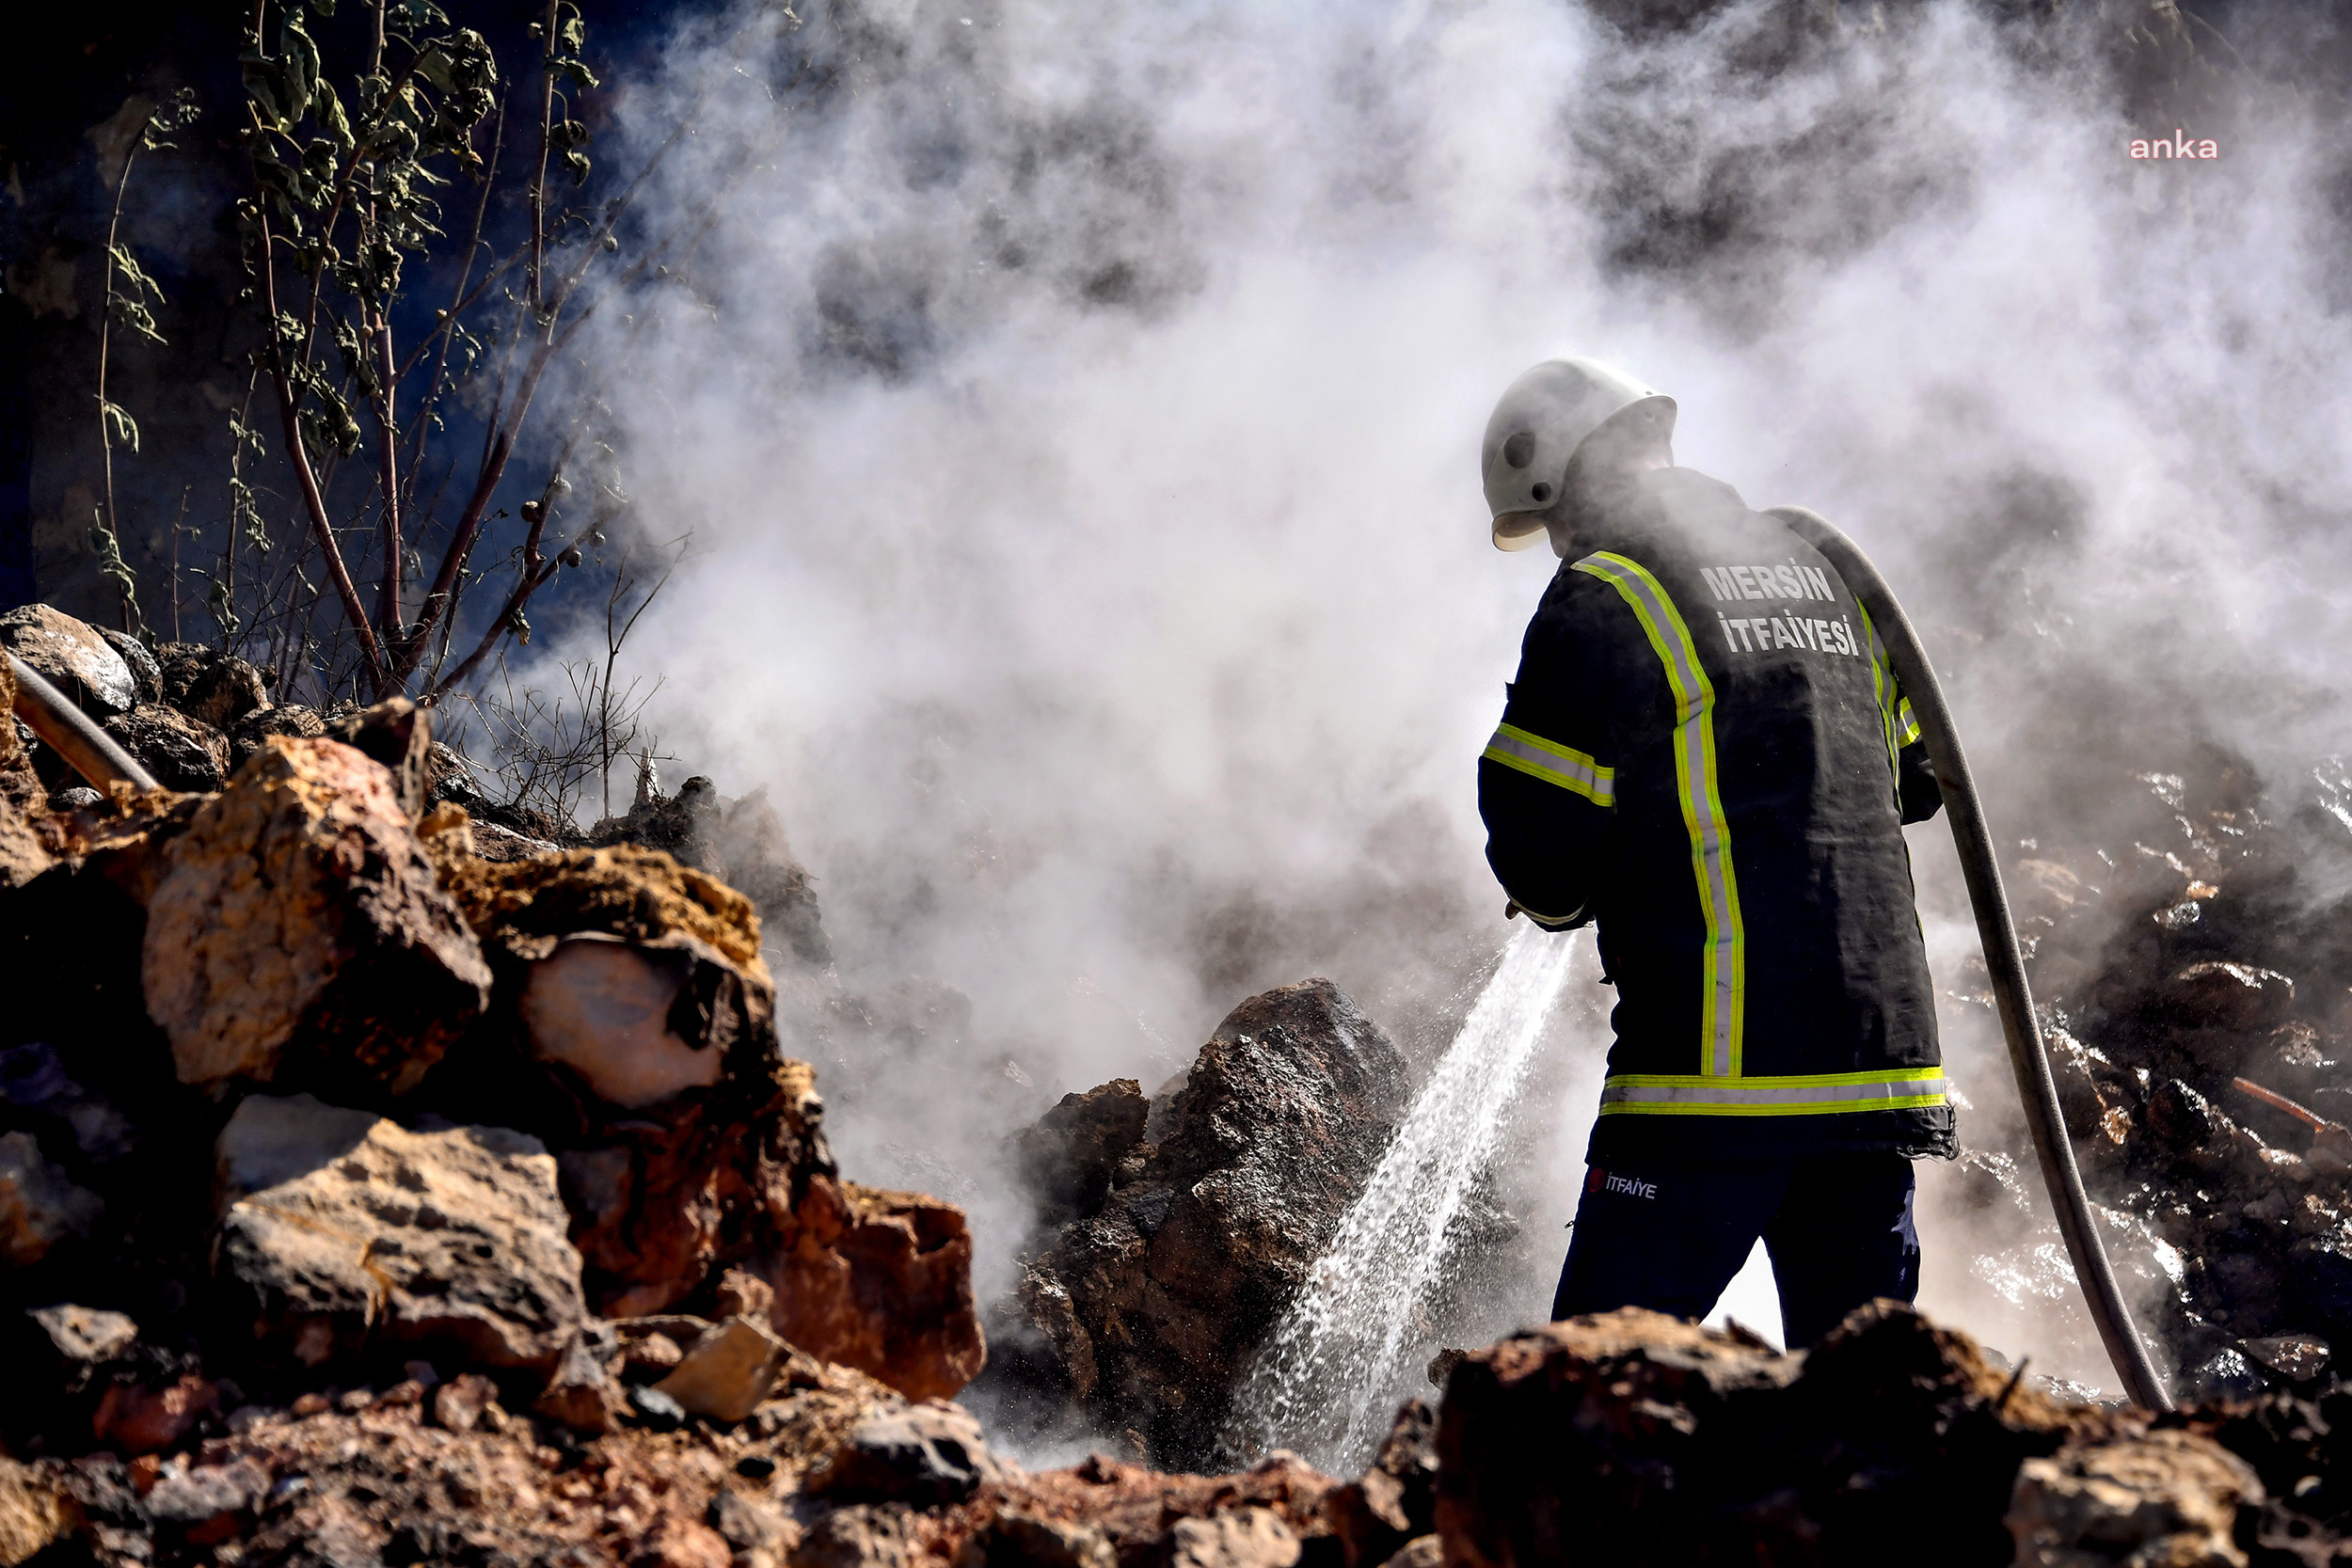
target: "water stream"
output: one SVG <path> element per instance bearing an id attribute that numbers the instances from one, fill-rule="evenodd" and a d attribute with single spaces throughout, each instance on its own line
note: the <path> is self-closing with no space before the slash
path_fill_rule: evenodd
<path id="1" fill-rule="evenodd" d="M 1455 1264 L 1448 1235 L 1477 1179 L 1496 1156 L 1508 1109 L 1528 1075 L 1582 935 L 1565 938 L 1528 926 L 1518 931 L 1299 1296 L 1269 1336 L 1235 1399 L 1227 1441 L 1245 1459 L 1278 1447 L 1294 1449 L 1330 1473 L 1351 1475 L 1363 1466 L 1388 1430 L 1397 1403 L 1419 1387 L 1422 1369 L 1406 1362 L 1434 1331 L 1425 1309 Z"/>

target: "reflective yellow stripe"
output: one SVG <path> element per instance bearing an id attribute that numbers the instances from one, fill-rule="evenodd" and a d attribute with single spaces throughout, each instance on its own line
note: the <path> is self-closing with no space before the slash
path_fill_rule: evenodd
<path id="1" fill-rule="evenodd" d="M 1721 802 L 1711 716 L 1716 697 L 1687 626 L 1664 589 L 1648 570 L 1624 555 L 1603 551 L 1576 562 L 1574 568 L 1610 582 L 1632 609 L 1663 666 L 1677 706 L 1675 754 L 1678 795 L 1692 843 L 1692 859 L 1707 931 L 1703 958 L 1701 1069 L 1709 1078 L 1737 1077 L 1741 1068 L 1744 1000 L 1744 938 L 1725 816 Z"/>
<path id="2" fill-rule="evenodd" d="M 1849 1114 L 1942 1105 L 1947 1100 L 1944 1073 L 1939 1067 L 1821 1075 L 1763 1076 L 1727 1082 L 1715 1076 L 1616 1074 L 1604 1081 L 1601 1115 L 1779 1116 Z"/>
<path id="3" fill-rule="evenodd" d="M 1906 697 L 1900 701 L 1899 712 L 1899 734 L 1901 746 L 1907 747 L 1920 738 L 1922 732 L 1910 700 Z"/>
<path id="4" fill-rule="evenodd" d="M 1482 757 L 1566 789 L 1605 809 L 1613 807 L 1613 769 L 1598 765 L 1590 755 L 1561 745 L 1513 725 L 1501 725 Z"/>
<path id="5" fill-rule="evenodd" d="M 1857 597 L 1856 608 L 1864 630 L 1877 705 L 1881 715 L 1890 766 L 1890 784 L 1899 806 L 1900 775 L 1899 749 L 1917 735 L 1915 721 L 1911 718 L 1908 699 L 1899 696 L 1890 660 L 1867 613 Z M 1898 714 L 1909 726 L 1909 736 L 1899 739 Z"/>

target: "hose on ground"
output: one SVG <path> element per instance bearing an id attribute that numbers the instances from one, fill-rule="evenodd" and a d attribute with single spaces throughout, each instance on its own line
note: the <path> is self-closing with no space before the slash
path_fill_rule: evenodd
<path id="1" fill-rule="evenodd" d="M 58 689 L 11 652 L 7 656 L 15 687 L 14 713 L 96 789 L 104 792 L 113 782 L 126 782 L 144 791 L 161 787 L 148 771 Z"/>
<path id="2" fill-rule="evenodd" d="M 1982 949 L 2038 1161 L 2072 1263 L 2111 1363 L 2133 1401 L 2153 1411 L 2173 1408 L 2123 1300 L 2083 1185 L 2063 1117 L 1991 834 L 1949 709 L 1917 635 L 1887 585 L 1852 541 L 1817 514 L 1794 506 L 1771 510 L 1832 563 L 1867 611 L 1915 717 L 1937 779 L 1978 925 Z"/>

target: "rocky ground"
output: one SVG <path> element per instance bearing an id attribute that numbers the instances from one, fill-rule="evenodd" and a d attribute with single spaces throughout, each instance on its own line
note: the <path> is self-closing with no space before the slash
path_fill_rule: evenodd
<path id="1" fill-rule="evenodd" d="M 150 651 L 38 610 L 0 617 L 0 633 L 175 787 L 98 796 L 13 726 L 0 727 L 0 1568 L 24 1563 L 1085 1564 L 1091 1568 L 1566 1562 L 2312 1564 L 2352 1560 L 2352 1479 L 2332 1474 L 2352 1396 L 2334 1390 L 2331 1338 L 2352 1331 L 2333 1271 L 2350 1270 L 2337 1009 L 2349 986 L 2326 821 L 2272 820 L 2241 770 L 2152 780 L 2131 856 L 2054 844 L 2020 866 L 2026 920 L 2092 1187 L 2168 1283 L 2159 1331 L 2207 1403 L 2175 1418 L 2072 1402 L 1909 1310 L 1867 1308 L 1808 1355 L 1633 1311 L 1527 1332 L 1445 1364 L 1439 1406 L 1407 1404 L 1366 1472 L 1342 1481 L 1279 1452 L 1239 1473 L 1198 1474 L 1259 1341 L 1321 1255 L 1406 1107 L 1411 1073 L 1383 1031 L 1326 980 L 1246 1000 L 1170 1084 L 1120 1080 L 1061 1101 L 1009 1151 L 1039 1213 L 1018 1291 L 982 1315 L 962 1211 L 933 1196 L 859 1186 L 834 1161 L 812 1069 L 784 1053 L 775 977 L 825 960 L 814 895 L 763 800 L 723 801 L 700 780 L 584 834 L 496 813 L 408 704 L 320 715 L 278 707 L 252 670 L 196 650 Z M 1000 1450 L 1091 1435 L 1102 1451 L 1073 1467 L 1028 1471 Z M 2014 1171 L 1977 1154 L 1985 1204 L 2031 1205 Z M 998 1443 L 953 1400 L 981 1376 Z"/>
<path id="2" fill-rule="evenodd" d="M 1220 1024 L 1193 1067 L 1147 1102 L 1136 1081 L 1121 1079 L 1064 1100 L 1020 1140 L 1022 1171 L 1042 1195 L 1042 1221 L 1016 1300 L 997 1318 L 990 1386 L 1004 1393 L 1003 1418 L 1034 1432 L 1115 1432 L 1136 1455 L 1170 1467 L 1198 1468 L 1209 1460 L 1248 1359 L 1330 1242 L 1376 1164 L 1407 1102 L 1406 1065 L 1384 1033 L 1327 980 L 1311 980 L 1248 1000 Z"/>
<path id="3" fill-rule="evenodd" d="M 2143 1285 L 2147 1326 L 2192 1396 L 2308 1386 L 2327 1374 L 2336 1346 L 2352 1342 L 2352 1068 L 2344 1030 L 2352 1022 L 2352 832 L 2346 825 L 2343 779 L 2321 776 L 2268 793 L 2242 761 L 2209 753 L 2185 769 L 2118 781 L 2119 813 L 2099 831 L 2062 842 L 2047 834 L 2022 847 L 2010 872 L 2037 1002 L 2051 1028 L 2054 1068 L 2089 1191 L 2107 1212 L 2109 1246 Z M 2032 1170 L 1983 1148 L 1969 1155 L 1978 1201 L 2028 1233 L 2045 1211 Z"/>

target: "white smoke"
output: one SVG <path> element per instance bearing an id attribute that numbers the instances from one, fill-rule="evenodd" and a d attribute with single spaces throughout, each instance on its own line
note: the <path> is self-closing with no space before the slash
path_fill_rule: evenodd
<path id="1" fill-rule="evenodd" d="M 2217 100 L 2217 162 L 2145 165 L 2086 35 L 1998 28 L 1967 5 L 1853 8 L 1836 25 L 1754 5 L 1682 32 L 1630 39 L 1572 6 L 1505 0 L 1408 5 L 877 0 L 809 7 L 797 33 L 682 34 L 605 140 L 647 146 L 709 82 L 695 137 L 646 192 L 646 232 L 708 231 L 634 307 L 630 370 L 612 396 L 626 482 L 653 532 L 694 531 L 695 554 L 628 652 L 668 680 L 654 713 L 670 745 L 732 794 L 766 784 L 813 872 L 845 975 L 929 975 L 972 1002 L 901 1057 L 819 1065 L 858 1107 L 834 1122 L 851 1175 L 916 1180 L 927 1160 L 970 1174 L 986 1290 L 1002 1287 L 1022 1215 L 987 1193 L 986 1152 L 1041 1097 L 1126 1074 L 1157 1087 L 1247 990 L 1325 971 L 1391 1023 L 1447 992 L 1502 944 L 1501 900 L 1480 858 L 1473 767 L 1551 562 L 1488 547 L 1474 467 L 1490 402 L 1526 364 L 1563 352 L 1608 357 L 1680 398 L 1677 456 L 1763 504 L 1807 503 L 1847 527 L 1905 594 L 1945 669 L 1998 828 L 2014 832 L 2113 786 L 2115 759 L 2202 725 L 2279 773 L 2329 748 L 2328 687 L 2346 647 L 2348 324 L 2330 279 L 2344 230 L 2312 197 L 2344 153 L 2297 98 Z M 1941 822 L 1914 833 L 1937 972 L 1952 987 L 1970 933 Z M 2014 1125 L 1990 1014 L 1951 1003 L 1948 1049 L 1988 1133 Z M 1559 1236 L 1590 1105 L 1561 1101 L 1555 1140 L 1528 1150 L 1532 1234 Z M 2097 1373 L 2073 1329 L 2024 1314 L 1982 1326 L 2043 1370 Z M 1929 1306 L 1993 1312 L 1962 1276 L 1931 1206 Z M 1542 1316 L 1557 1251 L 1526 1280 L 1520 1319 Z"/>

